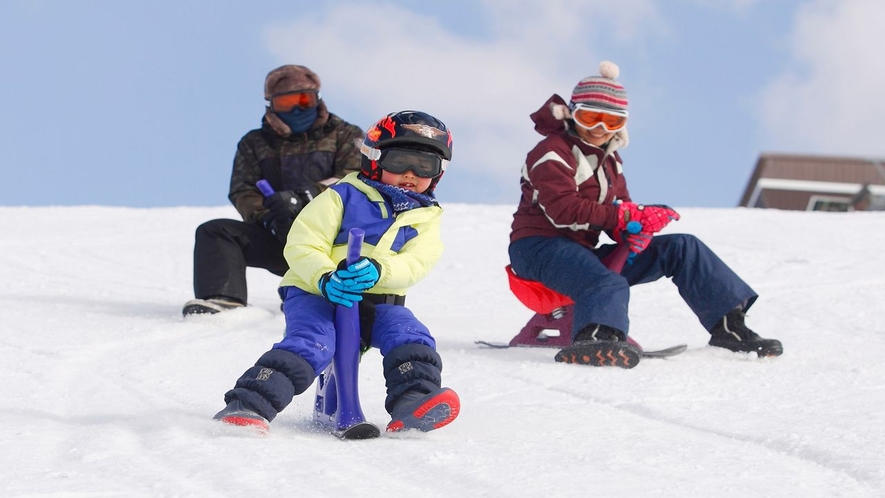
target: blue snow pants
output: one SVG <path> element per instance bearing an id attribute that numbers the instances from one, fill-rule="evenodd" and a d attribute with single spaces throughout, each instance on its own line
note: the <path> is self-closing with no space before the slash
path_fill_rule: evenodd
<path id="1" fill-rule="evenodd" d="M 273 349 L 282 349 L 299 355 L 309 363 L 317 376 L 323 372 L 331 362 L 335 351 L 335 306 L 326 301 L 323 297 L 312 294 L 295 287 L 282 287 L 280 293 L 284 300 L 284 312 L 286 316 L 286 329 L 284 339 L 273 346 Z M 371 346 L 379 349 L 382 356 L 386 356 L 398 346 L 406 344 L 423 344 L 435 350 L 435 342 L 427 327 L 418 320 L 407 307 L 387 304 L 377 304 L 375 308 L 375 319 L 372 334 Z"/>
<path id="2" fill-rule="evenodd" d="M 277 343 L 237 380 L 236 387 L 225 394 L 225 403 L 238 398 L 268 420 L 272 420 L 295 396 L 305 391 L 317 376 L 331 364 L 335 351 L 335 307 L 323 298 L 294 287 L 280 287 L 286 319 L 286 331 L 283 339 Z M 370 346 L 380 349 L 388 394 L 385 405 L 390 413 L 394 404 L 407 390 L 428 393 L 440 387 L 442 362 L 435 350 L 435 342 L 427 327 L 418 320 L 407 307 L 388 304 L 376 304 Z"/>
<path id="3" fill-rule="evenodd" d="M 541 282 L 549 288 L 570 297 L 575 302 L 572 336 L 589 324 L 603 324 L 629 334 L 628 306 L 630 286 L 655 281 L 663 277 L 671 278 L 681 296 L 708 332 L 729 311 L 742 304 L 747 310 L 759 296 L 725 264 L 718 256 L 696 237 L 688 234 L 668 234 L 654 237 L 648 247 L 634 258 L 632 264 L 625 264 L 620 274 L 608 270 L 599 259 L 614 250 L 615 245 L 605 245 L 594 251 L 566 237 L 528 237 L 513 242 L 509 248 L 511 267 L 520 277 Z"/>

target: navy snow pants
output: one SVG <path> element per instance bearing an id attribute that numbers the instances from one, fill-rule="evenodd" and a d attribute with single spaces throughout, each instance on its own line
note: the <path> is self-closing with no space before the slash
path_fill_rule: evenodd
<path id="1" fill-rule="evenodd" d="M 575 300 L 572 336 L 589 324 L 603 324 L 629 334 L 628 306 L 630 286 L 655 281 L 663 277 L 671 278 L 681 296 L 708 332 L 729 311 L 742 304 L 748 309 L 759 296 L 744 282 L 711 250 L 695 236 L 686 234 L 655 235 L 648 247 L 634 258 L 633 264 L 625 264 L 620 274 L 608 270 L 599 259 L 614 250 L 614 245 L 603 246 L 595 251 L 564 237 L 529 237 L 515 241 L 509 247 L 511 265 L 516 274 L 523 278 L 539 281 L 549 288 Z"/>

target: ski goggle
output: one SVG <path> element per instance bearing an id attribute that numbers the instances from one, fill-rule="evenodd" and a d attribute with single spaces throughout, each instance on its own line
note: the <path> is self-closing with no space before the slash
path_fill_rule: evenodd
<path id="1" fill-rule="evenodd" d="M 623 128 L 626 124 L 628 116 L 627 111 L 606 110 L 587 107 L 581 104 L 577 104 L 572 106 L 572 115 L 576 124 L 584 128 L 589 130 L 600 126 L 608 132 L 614 132 Z"/>
<path id="2" fill-rule="evenodd" d="M 302 90 L 304 91 L 287 92 L 270 96 L 270 107 L 273 112 L 284 113 L 291 112 L 294 108 L 307 109 L 312 108 L 317 106 L 320 99 L 321 98 L 319 92 L 312 90 Z"/>
<path id="3" fill-rule="evenodd" d="M 381 169 L 396 174 L 402 174 L 411 169 L 419 178 L 434 178 L 440 176 L 445 170 L 449 162 L 436 153 L 410 149 L 393 147 L 382 150 L 369 146 L 363 141 L 359 146 L 361 154 L 371 160 L 376 162 Z"/>
<path id="4" fill-rule="evenodd" d="M 434 178 L 442 174 L 445 168 L 446 160 L 433 153 L 406 149 L 390 148 L 381 151 L 380 156 L 377 160 L 378 164 L 384 170 L 396 174 L 402 174 L 410 170 L 420 178 Z"/>

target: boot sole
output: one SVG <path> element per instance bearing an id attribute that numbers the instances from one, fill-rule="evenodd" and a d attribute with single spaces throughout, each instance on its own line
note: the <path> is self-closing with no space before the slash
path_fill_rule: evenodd
<path id="1" fill-rule="evenodd" d="M 220 312 L 220 310 L 202 305 L 195 304 L 193 305 L 188 305 L 183 308 L 182 313 L 183 316 L 197 315 L 210 314 L 216 314 Z"/>
<path id="2" fill-rule="evenodd" d="M 219 304 L 208 300 L 196 299 L 186 302 L 182 310 L 183 317 L 184 316 L 207 314 L 217 314 L 217 313 L 243 307 L 244 306 L 235 304 L 229 305 Z"/>
<path id="3" fill-rule="evenodd" d="M 230 415 L 217 419 L 224 423 L 237 426 L 249 427 L 257 430 L 262 433 L 267 433 L 269 429 L 269 425 L 265 420 L 252 418 L 250 417 L 234 415 Z"/>
<path id="4" fill-rule="evenodd" d="M 386 432 L 399 432 L 404 430 L 415 429 L 426 432 L 438 429 L 452 422 L 458 415 L 460 411 L 460 400 L 457 394 L 451 389 L 445 389 L 444 391 L 421 404 L 406 416 L 391 421 L 386 428 Z"/>
<path id="5" fill-rule="evenodd" d="M 709 344 L 714 347 L 718 347 L 740 353 L 756 353 L 759 358 L 779 356 L 783 354 L 783 346 L 779 341 L 773 340 L 768 340 L 764 342 L 751 343 L 735 342 L 720 342 L 711 340 Z"/>
<path id="6" fill-rule="evenodd" d="M 639 362 L 641 358 L 641 351 L 628 343 L 622 342 L 603 342 L 578 342 L 559 351 L 554 357 L 555 361 L 564 363 L 597 366 L 614 366 L 627 369 L 634 368 Z"/>

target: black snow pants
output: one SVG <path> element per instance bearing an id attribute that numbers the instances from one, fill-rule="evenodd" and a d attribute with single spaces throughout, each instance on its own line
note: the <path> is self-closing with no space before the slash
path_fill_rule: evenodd
<path id="1" fill-rule="evenodd" d="M 220 295 L 247 304 L 246 267 L 254 267 L 266 269 L 276 275 L 283 276 L 288 269 L 283 253 L 284 244 L 269 231 L 258 225 L 230 219 L 215 219 L 202 224 L 196 229 L 194 252 L 194 291 L 196 299 L 204 299 Z"/>

